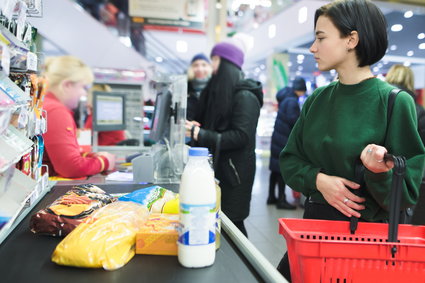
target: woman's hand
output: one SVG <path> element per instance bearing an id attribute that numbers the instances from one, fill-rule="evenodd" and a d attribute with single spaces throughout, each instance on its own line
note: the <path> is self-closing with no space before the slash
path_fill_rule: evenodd
<path id="1" fill-rule="evenodd" d="M 187 137 L 191 137 L 192 126 L 193 128 L 194 126 L 193 134 L 193 138 L 196 142 L 198 140 L 198 136 L 200 129 L 201 124 L 199 122 L 195 121 L 190 121 L 186 120 L 185 127 L 186 131 L 185 134 Z"/>
<path id="2" fill-rule="evenodd" d="M 366 200 L 361 197 L 357 196 L 350 191 L 347 187 L 354 189 L 359 189 L 360 185 L 356 183 L 340 177 L 334 176 L 330 176 L 323 173 L 319 173 L 316 178 L 316 185 L 317 189 L 321 192 L 326 201 L 332 206 L 348 217 L 354 216 L 359 218 L 362 215 L 357 211 L 365 209 L 365 206 L 360 204 Z"/>
<path id="3" fill-rule="evenodd" d="M 387 152 L 385 147 L 373 144 L 368 144 L 363 150 L 360 156 L 362 162 L 365 167 L 370 171 L 374 173 L 382 173 L 388 171 L 394 167 L 393 161 L 389 161 L 385 162 L 384 160 L 384 156 Z"/>

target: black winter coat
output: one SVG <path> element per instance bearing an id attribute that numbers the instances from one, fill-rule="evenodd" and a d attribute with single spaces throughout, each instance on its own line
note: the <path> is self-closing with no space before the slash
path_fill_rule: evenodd
<path id="1" fill-rule="evenodd" d="M 272 136 L 271 143 L 271 153 L 270 158 L 269 169 L 273 172 L 280 173 L 279 158 L 280 153 L 287 143 L 290 134 L 300 114 L 300 109 L 298 101 L 298 97 L 295 93 L 291 87 L 285 87 L 279 91 L 276 95 L 277 100 L 279 104 L 279 107 L 275 122 L 274 129 Z"/>
<path id="2" fill-rule="evenodd" d="M 221 200 L 221 207 L 223 212 L 233 221 L 243 221 L 249 214 L 251 195 L 255 175 L 256 165 L 255 149 L 256 133 L 256 129 L 261 107 L 263 103 L 263 96 L 261 83 L 249 79 L 241 80 L 235 87 L 232 105 L 232 111 L 229 118 L 221 120 L 220 124 L 216 126 L 216 129 L 204 129 L 201 127 L 198 137 L 197 146 L 208 147 L 211 153 L 215 154 L 219 134 L 221 134 L 219 155 L 215 170 L 215 176 L 220 182 L 221 191 L 222 195 Z"/>

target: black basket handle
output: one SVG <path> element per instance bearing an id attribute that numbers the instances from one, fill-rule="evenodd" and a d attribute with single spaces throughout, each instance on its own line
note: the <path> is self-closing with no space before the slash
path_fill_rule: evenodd
<path id="1" fill-rule="evenodd" d="M 400 206 L 402 193 L 403 181 L 406 170 L 406 161 L 405 157 L 390 155 L 392 154 L 384 154 L 384 160 L 385 162 L 390 160 L 394 162 L 392 185 L 390 199 L 390 203 L 388 237 L 388 242 L 398 242 L 398 228 L 400 217 Z M 391 251 L 393 258 L 398 249 L 394 245 Z"/>

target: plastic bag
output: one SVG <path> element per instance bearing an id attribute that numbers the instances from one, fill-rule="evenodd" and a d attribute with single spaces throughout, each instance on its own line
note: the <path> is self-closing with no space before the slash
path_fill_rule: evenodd
<path id="1" fill-rule="evenodd" d="M 97 268 L 103 267 L 106 270 L 115 270 L 125 265 L 135 255 L 135 249 L 136 233 L 146 221 L 149 213 L 145 206 L 132 202 L 123 202 L 117 201 L 106 206 L 100 209 L 90 216 L 59 243 L 52 255 L 52 261 L 60 265 L 80 267 Z"/>
<path id="2" fill-rule="evenodd" d="M 178 208 L 178 194 L 159 186 L 153 186 L 141 189 L 125 195 L 119 198 L 118 200 L 123 201 L 130 201 L 134 202 L 139 203 L 146 206 L 151 213 L 179 213 Z"/>
<path id="3" fill-rule="evenodd" d="M 117 200 L 112 196 L 107 194 L 100 188 L 92 184 L 86 184 L 74 186 L 72 190 L 68 191 L 57 199 L 47 207 L 39 211 L 33 215 L 30 220 L 30 228 L 33 233 L 55 236 L 66 236 L 88 216 L 98 209 Z"/>

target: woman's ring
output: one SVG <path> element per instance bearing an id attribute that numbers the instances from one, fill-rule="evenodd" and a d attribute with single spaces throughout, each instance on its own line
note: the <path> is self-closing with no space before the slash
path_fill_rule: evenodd
<path id="1" fill-rule="evenodd" d="M 343 200 L 344 204 L 348 204 L 347 203 L 349 200 L 350 199 L 346 198 Z"/>
<path id="2" fill-rule="evenodd" d="M 371 147 L 370 149 L 369 147 L 367 150 L 367 153 L 371 153 L 372 151 Z"/>

